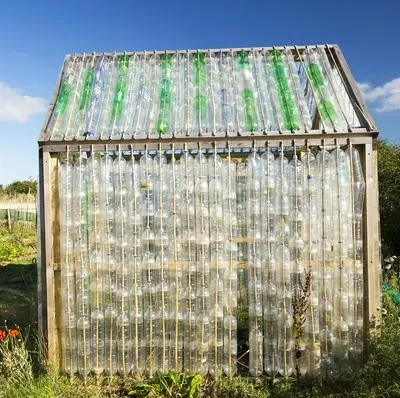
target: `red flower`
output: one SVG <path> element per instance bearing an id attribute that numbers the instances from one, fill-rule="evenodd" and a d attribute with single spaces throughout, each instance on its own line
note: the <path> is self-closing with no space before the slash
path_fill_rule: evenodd
<path id="1" fill-rule="evenodd" d="M 0 341 L 1 341 L 5 340 L 6 336 L 6 331 L 4 330 L 0 330 Z"/>
<path id="2" fill-rule="evenodd" d="M 9 333 L 12 337 L 16 337 L 19 336 L 20 333 L 19 330 L 15 329 L 11 329 Z"/>

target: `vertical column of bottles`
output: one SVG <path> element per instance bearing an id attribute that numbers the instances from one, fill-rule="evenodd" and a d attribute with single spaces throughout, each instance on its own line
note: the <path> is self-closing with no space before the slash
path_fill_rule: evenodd
<path id="1" fill-rule="evenodd" d="M 238 280 L 237 303 L 237 310 L 238 332 L 237 336 L 238 340 L 238 348 L 240 347 L 238 354 L 239 357 L 245 354 L 245 349 L 248 336 L 248 309 L 249 305 L 248 300 L 248 272 L 247 261 L 248 257 L 247 230 L 247 209 L 246 205 L 247 193 L 247 172 L 246 163 L 242 159 L 238 160 L 236 170 L 236 197 L 237 235 L 236 239 L 238 250 Z"/>
<path id="2" fill-rule="evenodd" d="M 255 80 L 253 74 L 253 56 L 247 52 L 242 50 L 237 57 L 238 70 L 237 75 L 238 93 L 241 98 L 237 98 L 238 107 L 239 119 L 239 130 L 243 136 L 260 131 L 260 125 L 257 104 L 257 95 L 255 87 Z"/>
<path id="3" fill-rule="evenodd" d="M 144 332 L 146 340 L 145 354 L 146 362 L 146 371 L 152 376 L 156 370 L 156 349 L 155 351 L 156 341 L 155 319 L 156 313 L 156 295 L 155 264 L 154 239 L 155 235 L 154 228 L 154 163 L 152 157 L 146 152 L 140 159 L 139 166 L 142 209 L 142 222 L 143 226 L 142 233 L 142 247 L 143 253 L 142 258 L 143 298 L 144 320 Z"/>
<path id="4" fill-rule="evenodd" d="M 133 119 L 135 111 L 136 106 L 140 105 L 136 101 L 138 87 L 140 74 L 139 75 L 140 66 L 140 62 L 138 62 L 138 55 L 134 53 L 129 59 L 129 63 L 127 72 L 127 76 L 126 91 L 124 99 L 124 104 L 122 112 L 120 124 L 121 130 L 116 132 L 121 136 L 125 138 L 131 138 L 134 130 L 133 125 Z"/>
<path id="5" fill-rule="evenodd" d="M 114 137 L 120 137 L 123 133 L 123 114 L 126 107 L 126 99 L 128 87 L 129 71 L 130 57 L 126 54 L 125 54 L 116 61 L 116 74 L 115 72 L 116 83 L 111 106 L 111 112 L 109 124 L 110 127 L 109 136 Z"/>
<path id="6" fill-rule="evenodd" d="M 224 321 L 223 325 L 224 331 L 224 339 L 223 368 L 226 375 L 231 376 L 236 373 L 237 365 L 237 297 L 238 279 L 237 268 L 238 252 L 236 239 L 237 235 L 236 196 L 236 166 L 231 159 L 231 152 L 229 147 L 228 152 L 227 160 L 224 165 L 223 192 L 224 235 L 225 247 L 224 255 L 225 259 L 224 282 L 224 297 L 223 301 L 224 305 Z"/>
<path id="7" fill-rule="evenodd" d="M 209 123 L 208 130 L 205 132 L 210 135 L 224 136 L 226 134 L 225 129 L 222 122 L 222 113 L 221 98 L 219 60 L 219 55 L 212 53 L 214 52 L 209 51 L 207 58 L 208 83 L 207 87 L 207 91 L 209 98 Z"/>
<path id="8" fill-rule="evenodd" d="M 104 258 L 104 324 L 105 322 L 104 337 L 105 352 L 104 365 L 106 374 L 111 375 L 115 374 L 118 370 L 117 361 L 117 343 L 118 339 L 116 330 L 117 318 L 118 315 L 117 310 L 116 293 L 117 289 L 116 282 L 116 267 L 115 254 L 116 237 L 115 210 L 114 167 L 112 157 L 107 153 L 100 158 L 101 174 L 101 179 L 104 189 L 102 189 L 102 200 L 104 204 L 104 238 L 102 242 Z"/>
<path id="9" fill-rule="evenodd" d="M 216 376 L 222 372 L 223 346 L 223 268 L 224 255 L 223 210 L 223 195 L 222 191 L 223 181 L 223 168 L 222 161 L 218 154 L 216 148 L 209 160 L 209 205 L 210 227 L 210 309 L 210 331 L 209 354 L 209 373 Z"/>
<path id="10" fill-rule="evenodd" d="M 348 284 L 349 283 L 348 250 L 347 242 L 351 239 L 351 223 L 348 218 L 351 203 L 348 196 L 351 188 L 351 181 L 349 161 L 344 151 L 337 147 L 331 154 L 331 158 L 335 172 L 334 177 L 335 183 L 333 200 L 335 204 L 333 211 L 333 217 L 337 222 L 337 226 L 334 230 L 333 240 L 335 256 L 335 261 L 333 271 L 333 296 L 334 294 L 333 330 L 337 343 L 333 350 L 336 357 L 346 358 L 348 356 L 349 334 L 349 313 Z"/>
<path id="11" fill-rule="evenodd" d="M 288 68 L 285 59 L 283 51 L 274 50 L 269 53 L 266 61 L 271 65 L 271 69 L 279 100 L 280 111 L 283 115 L 283 126 L 280 127 L 289 130 L 298 130 L 300 127 L 300 118 L 299 113 L 294 96 L 292 88 L 290 84 Z"/>
<path id="12" fill-rule="evenodd" d="M 151 89 L 152 83 L 149 72 L 149 56 L 145 54 L 143 55 L 138 55 L 136 59 L 137 68 L 136 72 L 138 75 L 138 83 L 135 95 L 135 100 L 136 104 L 133 116 L 133 130 L 135 138 L 143 138 L 147 137 L 149 126 L 150 114 L 153 98 L 153 92 Z"/>
<path id="13" fill-rule="evenodd" d="M 253 55 L 254 69 L 254 73 L 256 77 L 260 112 L 261 117 L 263 126 L 265 131 L 275 131 L 279 130 L 279 125 L 283 124 L 278 122 L 278 116 L 273 102 L 270 84 L 266 74 L 265 68 L 266 68 L 264 56 L 263 52 L 254 52 Z"/>
<path id="14" fill-rule="evenodd" d="M 160 55 L 161 78 L 160 82 L 159 97 L 158 117 L 155 129 L 161 136 L 172 136 L 172 116 L 173 94 L 173 84 L 175 57 L 169 54 Z"/>
<path id="15" fill-rule="evenodd" d="M 104 369 L 104 312 L 103 301 L 104 285 L 103 262 L 102 244 L 103 234 L 103 225 L 102 218 L 104 213 L 101 204 L 101 190 L 104 186 L 101 184 L 100 163 L 98 154 L 91 152 L 88 162 L 88 186 L 89 190 L 88 195 L 89 231 L 88 236 L 90 283 L 90 306 L 91 304 L 90 323 L 86 326 L 90 329 L 91 341 L 91 358 L 92 366 L 91 371 L 95 374 L 101 374 Z"/>
<path id="16" fill-rule="evenodd" d="M 87 62 L 88 58 L 84 55 L 76 61 L 76 67 L 72 83 L 72 86 L 70 102 L 65 114 L 63 126 L 61 127 L 63 131 L 63 135 L 65 139 L 70 139 L 74 137 L 76 133 L 78 127 L 75 123 L 77 115 L 79 111 L 79 107 L 80 97 L 83 90 L 83 86 L 85 81 L 85 77 L 87 68 Z"/>
<path id="17" fill-rule="evenodd" d="M 293 329 L 296 358 L 296 370 L 299 375 L 303 375 L 309 370 L 306 356 L 305 323 L 306 311 L 309 304 L 309 300 L 311 285 L 311 274 L 304 266 L 304 229 L 305 225 L 304 214 L 303 162 L 297 157 L 296 147 L 294 147 L 293 159 L 289 163 L 289 206 L 290 222 L 289 229 L 290 237 L 289 241 L 290 259 L 292 264 L 291 273 L 291 283 L 294 288 L 292 300 L 293 320 L 294 322 Z"/>
<path id="18" fill-rule="evenodd" d="M 193 176 L 194 170 L 194 159 L 185 149 L 181 159 L 182 195 L 181 209 L 182 241 L 182 253 L 183 283 L 186 287 L 182 293 L 184 297 L 184 371 L 194 372 L 197 361 L 196 320 L 196 278 L 197 274 L 196 253 L 196 238 L 194 182 Z"/>
<path id="19" fill-rule="evenodd" d="M 264 244 L 263 250 L 264 262 L 262 270 L 263 286 L 263 311 L 264 333 L 264 371 L 270 376 L 274 376 L 277 372 L 278 355 L 277 350 L 277 325 L 278 319 L 277 296 L 277 263 L 276 259 L 277 219 L 276 186 L 276 181 L 277 177 L 275 159 L 273 154 L 268 147 L 266 151 L 261 157 L 261 170 L 262 226 L 262 240 Z"/>
<path id="20" fill-rule="evenodd" d="M 177 137 L 181 137 L 187 134 L 187 132 L 185 129 L 185 94 L 186 90 L 185 83 L 185 65 L 186 55 L 182 54 L 176 54 L 175 59 L 176 59 L 174 71 L 174 84 L 173 119 L 173 134 Z"/>
<path id="21" fill-rule="evenodd" d="M 288 82 L 293 94 L 298 112 L 299 116 L 300 128 L 306 130 L 311 129 L 312 125 L 311 117 L 307 105 L 304 93 L 304 89 L 301 85 L 298 69 L 294 60 L 292 50 L 286 48 L 283 53 L 287 67 L 287 72 Z"/>
<path id="22" fill-rule="evenodd" d="M 354 293 L 353 301 L 354 325 L 354 330 L 352 338 L 356 356 L 361 355 L 363 350 L 363 236 L 362 225 L 363 210 L 365 191 L 365 182 L 360 155 L 357 149 L 350 144 L 350 146 L 347 151 L 350 161 L 352 184 L 352 213 L 353 237 L 352 266 L 353 280 L 349 282 Z"/>
<path id="23" fill-rule="evenodd" d="M 154 165 L 155 171 L 154 178 L 155 221 L 154 219 L 155 231 L 155 246 L 157 275 L 157 313 L 156 317 L 157 341 L 157 367 L 159 371 L 164 373 L 168 370 L 169 348 L 168 309 L 168 304 L 170 284 L 169 265 L 170 261 L 169 234 L 170 230 L 169 225 L 171 217 L 170 210 L 170 191 L 167 181 L 167 160 L 160 150 L 154 159 Z"/>
<path id="24" fill-rule="evenodd" d="M 77 160 L 74 165 L 73 176 L 74 187 L 73 192 L 74 197 L 75 221 L 77 232 L 77 259 L 76 282 L 77 327 L 77 340 L 78 344 L 77 351 L 78 373 L 85 377 L 90 372 L 91 368 L 90 325 L 90 317 L 89 264 L 89 248 L 88 244 L 89 238 L 89 202 L 90 198 L 89 193 L 88 168 L 86 160 L 80 152 Z"/>
<path id="25" fill-rule="evenodd" d="M 210 320 L 209 314 L 210 306 L 210 262 L 209 258 L 210 254 L 210 238 L 209 195 L 209 186 L 208 159 L 205 157 L 200 149 L 194 160 L 194 177 L 195 199 L 196 227 L 197 284 L 196 310 L 197 314 L 196 322 L 197 324 L 197 346 L 198 354 L 196 371 L 204 374 L 208 373 L 209 334 Z"/>
<path id="26" fill-rule="evenodd" d="M 82 80 L 82 85 L 80 91 L 80 95 L 78 101 L 78 107 L 74 116 L 73 126 L 70 136 L 71 138 L 76 137 L 82 137 L 86 131 L 85 130 L 85 121 L 89 106 L 89 105 L 93 90 L 95 78 L 95 63 L 97 58 L 93 55 L 92 57 L 88 57 L 86 61 L 86 66 Z"/>
<path id="27" fill-rule="evenodd" d="M 319 264 L 319 242 L 320 238 L 318 225 L 319 221 L 319 215 L 317 207 L 317 194 L 319 190 L 319 182 L 317 178 L 316 161 L 315 157 L 312 153 L 310 147 L 300 155 L 303 165 L 304 207 L 303 205 L 304 225 L 303 236 L 304 244 L 303 255 L 306 272 L 311 276 L 309 297 L 304 329 L 304 341 L 306 345 L 307 351 L 308 372 L 314 375 L 318 373 L 320 364 L 319 319 L 320 310 L 319 307 L 319 283 L 321 278 Z"/>
<path id="28" fill-rule="evenodd" d="M 348 131 L 348 126 L 343 113 L 335 96 L 336 94 L 332 85 L 333 77 L 329 74 L 330 68 L 326 69 L 330 61 L 322 59 L 324 55 L 326 57 L 325 51 L 320 52 L 316 49 L 311 48 L 307 48 L 304 54 L 304 58 L 309 78 L 311 82 L 316 103 L 318 109 L 325 129 L 332 129 L 340 131 Z"/>
<path id="29" fill-rule="evenodd" d="M 111 61 L 108 57 L 103 55 L 98 58 L 95 66 L 93 88 L 87 107 L 87 111 L 85 123 L 85 136 L 92 136 L 100 137 L 100 123 L 104 106 L 103 98 L 105 94 L 106 86 L 109 79 L 111 66 Z"/>
<path id="30" fill-rule="evenodd" d="M 107 77 L 104 81 L 104 90 L 101 97 L 101 104 L 96 106 L 101 109 L 99 124 L 99 131 L 98 133 L 101 139 L 109 139 L 111 135 L 112 129 L 111 121 L 113 113 L 115 93 L 117 88 L 118 81 L 117 77 L 119 72 L 118 65 L 120 61 L 119 57 L 114 54 L 109 61 L 109 67 Z M 118 100 L 115 104 L 118 105 Z"/>
<path id="31" fill-rule="evenodd" d="M 142 203 L 141 198 L 139 171 L 139 166 L 131 151 L 131 158 L 127 165 L 130 170 L 129 175 L 130 182 L 129 184 L 130 192 L 128 193 L 129 207 L 129 218 L 131 225 L 131 237 L 130 241 L 131 251 L 131 286 L 130 315 L 130 327 L 132 346 L 132 372 L 140 372 L 144 370 L 144 354 L 145 338 L 143 330 L 143 290 L 142 267 L 142 260 L 141 256 L 142 250 L 142 232 L 143 220 L 141 210 Z"/>
<path id="32" fill-rule="evenodd" d="M 221 120 L 221 130 L 229 136 L 232 135 L 236 135 L 237 128 L 236 115 L 235 108 L 234 110 L 235 96 L 233 90 L 232 83 L 230 78 L 233 60 L 231 54 L 221 52 L 218 57 L 219 85 L 219 100 L 215 100 L 220 104 Z"/>
<path id="33" fill-rule="evenodd" d="M 117 332 L 118 365 L 118 372 L 124 376 L 131 370 L 131 362 L 132 342 L 130 338 L 130 317 L 131 287 L 130 283 L 132 279 L 131 272 L 131 252 L 130 248 L 131 242 L 131 225 L 128 218 L 128 205 L 129 170 L 120 150 L 114 160 L 115 207 L 115 224 L 116 240 L 115 244 L 116 262 L 116 286 L 117 320 L 116 324 Z"/>
<path id="34" fill-rule="evenodd" d="M 183 275 L 182 252 L 182 227 L 180 210 L 182 201 L 183 190 L 181 173 L 182 171 L 181 165 L 176 161 L 173 149 L 171 162 L 169 167 L 170 175 L 172 179 L 171 185 L 172 217 L 170 230 L 172 234 L 171 253 L 171 272 L 169 300 L 170 332 L 170 357 L 169 366 L 171 371 L 179 372 L 183 370 L 183 335 L 184 331 L 183 326 L 183 321 L 184 301 L 182 296 L 182 292 L 185 287 L 182 281 Z"/>
<path id="35" fill-rule="evenodd" d="M 294 368 L 293 332 L 292 301 L 292 283 L 291 279 L 292 273 L 292 265 L 289 247 L 289 240 L 290 226 L 289 222 L 290 208 L 289 204 L 288 161 L 284 154 L 283 146 L 281 147 L 279 155 L 276 160 L 277 182 L 277 252 L 277 300 L 278 320 L 277 324 L 278 336 L 278 373 L 282 376 L 287 377 L 293 372 Z"/>
<path id="36" fill-rule="evenodd" d="M 331 163 L 330 159 L 332 155 L 323 148 L 317 155 L 317 164 L 318 168 L 320 189 L 319 190 L 319 211 L 321 215 L 320 224 L 320 262 L 321 266 L 319 286 L 320 292 L 320 330 L 321 356 L 323 363 L 324 371 L 331 362 L 332 351 L 334 343 L 334 337 L 332 327 L 333 306 L 332 265 L 332 230 L 336 227 L 333 223 L 332 214 L 332 195 L 333 183 Z"/>
<path id="37" fill-rule="evenodd" d="M 63 125 L 65 118 L 65 114 L 70 102 L 71 96 L 76 65 L 76 57 L 71 57 L 66 60 L 66 64 L 64 67 L 64 72 L 60 86 L 60 90 L 55 104 L 51 120 L 49 125 L 49 129 L 52 133 L 51 135 L 51 139 L 62 139 L 64 133 L 63 129 Z"/>
<path id="38" fill-rule="evenodd" d="M 73 197 L 73 167 L 70 161 L 68 152 L 67 159 L 61 165 L 61 206 L 62 210 L 61 223 L 60 245 L 61 253 L 61 275 L 62 297 L 62 320 L 63 324 L 62 339 L 62 355 L 63 363 L 62 368 L 67 374 L 72 375 L 77 372 L 77 347 L 76 324 L 76 307 L 75 284 L 74 249 L 74 230 L 75 224 L 73 218 L 74 211 L 73 206 L 74 202 Z"/>
<path id="39" fill-rule="evenodd" d="M 158 130 L 158 126 L 160 106 L 167 106 L 165 100 L 168 99 L 168 104 L 172 99 L 172 91 L 171 68 L 170 66 L 166 67 L 169 63 L 163 61 L 164 73 L 165 79 L 162 78 L 163 74 L 161 61 L 159 55 L 155 53 L 150 55 L 147 62 L 148 64 L 146 69 L 149 83 L 150 93 L 152 100 L 149 105 L 149 110 L 147 132 L 147 137 L 156 139 L 160 137 L 160 134 Z M 164 128 L 166 126 L 160 126 Z"/>
<path id="40" fill-rule="evenodd" d="M 249 361 L 249 366 L 250 374 L 254 376 L 260 376 L 263 371 L 263 329 L 262 318 L 263 314 L 262 297 L 262 270 L 261 231 L 262 227 L 261 220 L 261 161 L 259 156 L 253 149 L 253 153 L 247 159 L 247 226 L 248 248 L 248 278 L 249 312 L 249 340 L 250 344 Z"/>
<path id="41" fill-rule="evenodd" d="M 194 111 L 194 115 L 195 115 L 192 126 L 193 135 L 206 135 L 211 134 L 212 129 L 210 123 L 210 114 L 208 92 L 208 60 L 205 53 L 195 53 L 192 57 L 193 66 L 192 70 L 193 76 L 194 100 L 193 99 Z"/>

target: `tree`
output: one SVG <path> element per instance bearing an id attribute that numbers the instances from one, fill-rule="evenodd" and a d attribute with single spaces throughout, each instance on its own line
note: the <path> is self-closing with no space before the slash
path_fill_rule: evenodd
<path id="1" fill-rule="evenodd" d="M 381 230 L 382 250 L 384 256 L 400 254 L 400 145 L 396 144 L 391 144 L 386 141 L 380 141 L 378 149 L 378 169 L 379 191 L 380 223 Z"/>
<path id="2" fill-rule="evenodd" d="M 10 195 L 19 194 L 36 194 L 37 190 L 37 181 L 32 179 L 28 179 L 28 180 L 15 181 L 5 187 L 5 192 Z"/>

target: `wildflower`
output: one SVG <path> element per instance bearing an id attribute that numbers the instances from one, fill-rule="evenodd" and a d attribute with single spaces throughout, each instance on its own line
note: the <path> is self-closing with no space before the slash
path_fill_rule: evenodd
<path id="1" fill-rule="evenodd" d="M 4 330 L 0 330 L 0 341 L 1 341 L 5 340 L 6 336 L 6 331 Z"/>
<path id="2" fill-rule="evenodd" d="M 11 329 L 9 333 L 12 337 L 16 337 L 19 336 L 20 333 L 18 329 Z"/>

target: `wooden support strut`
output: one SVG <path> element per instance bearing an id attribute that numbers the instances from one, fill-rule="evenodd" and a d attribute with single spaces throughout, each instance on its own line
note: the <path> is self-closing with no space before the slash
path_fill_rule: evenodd
<path id="1" fill-rule="evenodd" d="M 364 320 L 365 340 L 368 341 L 368 334 L 372 330 L 380 323 L 381 313 L 381 293 L 380 289 L 381 271 L 380 261 L 379 218 L 378 184 L 377 163 L 377 155 L 376 140 L 371 139 L 370 143 L 365 144 L 361 152 L 363 169 L 365 181 L 365 197 L 363 213 L 363 230 L 364 252 L 364 268 L 363 272 L 364 278 Z"/>
<path id="2" fill-rule="evenodd" d="M 39 297 L 39 332 L 44 341 L 46 348 L 47 358 L 50 363 L 57 363 L 58 351 L 58 334 L 56 328 L 55 282 L 55 278 L 53 248 L 54 237 L 53 230 L 52 203 L 53 199 L 51 191 L 53 187 L 52 174 L 54 170 L 53 164 L 53 160 L 49 154 L 40 149 L 39 152 L 39 180 L 40 208 L 40 267 L 39 276 L 40 280 Z"/>

